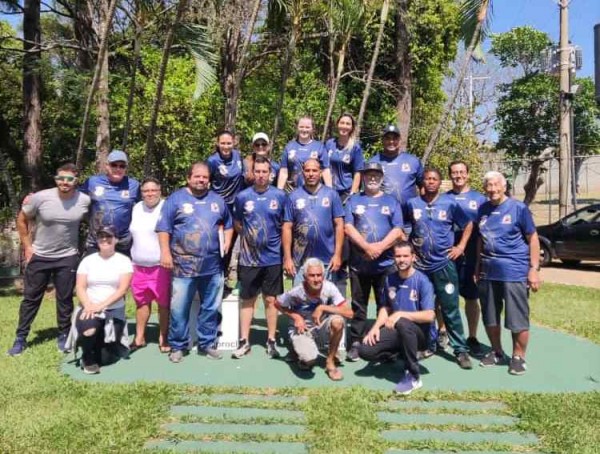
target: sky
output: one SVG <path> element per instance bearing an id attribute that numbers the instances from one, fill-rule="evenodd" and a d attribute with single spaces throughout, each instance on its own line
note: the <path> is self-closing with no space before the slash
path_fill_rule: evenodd
<path id="1" fill-rule="evenodd" d="M 494 0 L 494 5 L 491 28 L 493 33 L 502 33 L 518 26 L 528 25 L 547 33 L 553 41 L 559 42 L 559 8 L 556 0 Z M 581 47 L 583 55 L 583 67 L 576 75 L 580 77 L 594 76 L 594 25 L 600 23 L 600 0 L 571 0 L 569 6 L 569 37 L 572 43 Z"/>

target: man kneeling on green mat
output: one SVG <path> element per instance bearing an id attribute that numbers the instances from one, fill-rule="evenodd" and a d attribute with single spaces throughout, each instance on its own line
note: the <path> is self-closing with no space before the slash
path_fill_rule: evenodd
<path id="1" fill-rule="evenodd" d="M 353 317 L 353 311 L 334 284 L 324 279 L 325 267 L 321 260 L 314 258 L 308 258 L 304 265 L 304 279 L 302 283 L 289 291 L 277 297 L 276 307 L 283 313 L 289 316 L 291 321 L 289 332 L 292 347 L 298 359 L 299 367 L 306 369 L 312 369 L 318 359 L 319 351 L 324 349 L 328 345 L 325 369 L 328 376 L 331 380 L 338 381 L 343 379 L 343 375 L 338 367 L 336 355 L 342 339 L 345 326 L 345 320 Z"/>

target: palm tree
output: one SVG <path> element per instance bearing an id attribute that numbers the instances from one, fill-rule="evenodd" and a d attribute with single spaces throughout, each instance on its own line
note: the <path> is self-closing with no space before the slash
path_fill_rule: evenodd
<path id="1" fill-rule="evenodd" d="M 426 164 L 436 144 L 441 132 L 445 125 L 454 104 L 462 87 L 462 83 L 465 78 L 468 67 L 476 51 L 487 34 L 489 29 L 491 13 L 492 13 L 492 0 L 463 0 L 460 14 L 462 26 L 462 37 L 465 43 L 469 43 L 465 54 L 464 59 L 457 76 L 457 82 L 442 115 L 439 120 L 431 135 L 421 161 Z"/>

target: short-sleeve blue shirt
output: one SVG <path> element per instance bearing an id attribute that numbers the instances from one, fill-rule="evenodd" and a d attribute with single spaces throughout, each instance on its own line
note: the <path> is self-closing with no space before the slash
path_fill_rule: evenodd
<path id="1" fill-rule="evenodd" d="M 239 264 L 243 266 L 258 267 L 264 267 L 282 264 L 281 241 L 281 233 L 285 206 L 287 198 L 285 192 L 270 185 L 265 192 L 257 192 L 254 187 L 250 187 L 239 193 L 235 200 L 234 209 L 234 218 L 242 224 Z"/>
<path id="2" fill-rule="evenodd" d="M 122 239 L 130 237 L 129 227 L 131 223 L 132 210 L 135 204 L 141 200 L 140 184 L 136 179 L 126 176 L 118 183 L 112 183 L 105 174 L 93 175 L 83 183 L 78 190 L 88 195 L 91 199 L 88 244 L 96 245 L 96 231 L 101 226 L 111 225 L 115 227 L 117 239 Z"/>
<path id="3" fill-rule="evenodd" d="M 359 143 L 356 143 L 351 149 L 347 149 L 338 144 L 337 139 L 331 138 L 326 142 L 325 147 L 329 157 L 333 184 L 333 188 L 341 195 L 351 191 L 354 175 L 364 167 L 364 158 L 362 149 Z"/>
<path id="4" fill-rule="evenodd" d="M 211 189 L 225 199 L 225 203 L 229 205 L 233 204 L 235 197 L 244 187 L 244 167 L 243 160 L 239 151 L 234 149 L 229 159 L 223 159 L 218 151 L 214 153 L 207 159 L 207 163 L 210 170 L 210 175 Z"/>
<path id="5" fill-rule="evenodd" d="M 353 225 L 368 243 L 378 242 L 384 239 L 393 228 L 403 228 L 403 219 L 401 207 L 398 202 L 393 196 L 386 194 L 377 197 L 369 196 L 364 193 L 351 195 L 345 206 L 345 223 Z M 360 274 L 379 274 L 394 264 L 392 249 L 388 250 L 377 259 L 372 261 L 366 258 L 360 249 L 351 242 L 350 266 Z"/>
<path id="6" fill-rule="evenodd" d="M 405 279 L 401 277 L 398 273 L 394 273 L 387 276 L 384 287 L 386 306 L 393 312 L 401 311 L 406 312 L 414 312 L 435 309 L 435 296 L 433 286 L 428 277 L 422 272 L 416 270 L 411 276 Z M 428 335 L 432 323 L 420 323 L 419 325 L 423 332 Z"/>
<path id="7" fill-rule="evenodd" d="M 461 207 L 468 219 L 474 223 L 474 229 L 468 242 L 465 253 L 467 260 L 475 260 L 478 232 L 476 227 L 477 225 L 477 220 L 478 210 L 481 205 L 487 201 L 487 199 L 484 195 L 477 191 L 471 189 L 461 193 L 457 193 L 451 190 L 446 193 L 446 194 L 454 199 Z M 455 230 L 455 245 L 459 243 L 462 237 L 463 230 Z"/>
<path id="8" fill-rule="evenodd" d="M 481 259 L 481 279 L 511 282 L 526 282 L 530 264 L 530 251 L 527 236 L 533 234 L 536 230 L 531 214 L 527 206 L 521 202 L 508 197 L 504 202 L 497 206 L 488 201 L 481 206 L 478 213 L 478 219 L 479 231 L 483 241 L 483 249 Z"/>
<path id="9" fill-rule="evenodd" d="M 222 225 L 225 230 L 232 228 L 232 221 L 229 211 L 222 197 L 211 190 L 201 197 L 193 196 L 187 188 L 182 188 L 170 195 L 164 202 L 156 228 L 156 232 L 165 232 L 170 234 L 170 248 L 174 264 L 173 276 L 178 277 L 190 277 L 207 276 L 223 272 L 223 263 L 219 235 L 219 230 Z"/>
<path id="10" fill-rule="evenodd" d="M 307 144 L 302 144 L 296 140 L 291 140 L 285 147 L 282 154 L 281 163 L 281 168 L 288 168 L 288 180 L 293 188 L 297 188 L 303 186 L 304 182 L 302 171 L 303 164 L 309 159 L 317 159 L 320 163 L 322 169 L 330 168 L 329 157 L 325 150 L 323 143 L 316 140 L 312 140 Z"/>
<path id="11" fill-rule="evenodd" d="M 380 163 L 384 170 L 383 191 L 392 195 L 403 205 L 411 198 L 417 196 L 417 185 L 420 184 L 423 178 L 423 168 L 419 159 L 415 156 L 407 152 L 402 152 L 393 158 L 389 158 L 381 153 L 371 158 L 369 162 L 375 162 Z"/>
<path id="12" fill-rule="evenodd" d="M 449 263 L 448 252 L 454 244 L 454 226 L 463 229 L 468 224 L 469 220 L 458 203 L 446 194 L 441 194 L 432 203 L 428 203 L 420 197 L 414 197 L 407 202 L 406 211 L 407 221 L 411 223 L 412 227 L 410 239 L 414 246 L 418 257 L 415 267 L 427 273 L 435 272 L 443 268 Z"/>
<path id="13" fill-rule="evenodd" d="M 289 196 L 285 209 L 284 222 L 293 222 L 293 246 L 292 251 L 293 259 L 295 266 L 301 266 L 307 258 L 315 257 L 328 264 L 333 256 L 335 249 L 335 236 L 334 219 L 344 217 L 344 210 L 340 198 L 334 189 L 321 185 L 314 194 L 307 191 L 304 186 L 293 191 Z"/>

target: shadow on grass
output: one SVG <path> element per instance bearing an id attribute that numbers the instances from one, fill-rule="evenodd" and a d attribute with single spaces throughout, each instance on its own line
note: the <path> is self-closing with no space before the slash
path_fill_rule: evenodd
<path id="1" fill-rule="evenodd" d="M 58 329 L 54 327 L 52 328 L 47 328 L 40 330 L 34 332 L 34 336 L 32 340 L 27 343 L 30 347 L 42 344 L 50 340 L 55 340 L 58 336 Z"/>

